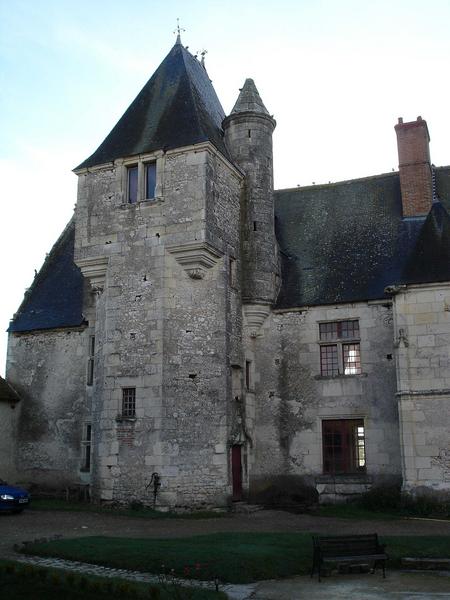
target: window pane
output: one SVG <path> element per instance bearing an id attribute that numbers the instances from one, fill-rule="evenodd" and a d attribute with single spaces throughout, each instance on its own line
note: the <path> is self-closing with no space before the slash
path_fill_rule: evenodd
<path id="1" fill-rule="evenodd" d="M 322 422 L 323 460 L 323 468 L 325 473 L 354 473 L 360 471 L 364 471 L 366 462 L 365 453 L 365 447 L 364 424 L 363 420 L 343 420 L 327 420 Z"/>
<path id="2" fill-rule="evenodd" d="M 326 341 L 333 340 L 338 338 L 338 322 L 331 322 L 329 323 L 320 323 L 319 327 L 320 341 Z"/>
<path id="3" fill-rule="evenodd" d="M 88 386 L 92 386 L 93 385 L 94 377 L 94 361 L 93 357 L 88 359 L 87 376 L 87 382 L 86 382 Z"/>
<path id="4" fill-rule="evenodd" d="M 330 376 L 339 374 L 338 361 L 338 354 L 337 345 L 332 345 L 328 346 L 320 346 L 321 375 Z"/>
<path id="5" fill-rule="evenodd" d="M 135 404 L 136 392 L 135 388 L 122 388 L 122 416 L 127 417 L 135 417 Z"/>
<path id="6" fill-rule="evenodd" d="M 137 203 L 138 181 L 138 166 L 134 166 L 127 169 L 128 183 L 128 203 Z"/>
<path id="7" fill-rule="evenodd" d="M 357 374 L 361 373 L 360 348 L 360 343 L 356 344 L 343 344 L 343 352 L 344 374 L 346 375 Z"/>
<path id="8" fill-rule="evenodd" d="M 340 333 L 339 337 L 346 339 L 350 339 L 359 338 L 359 322 L 356 320 L 350 320 L 348 321 L 343 321 L 339 323 L 340 327 Z"/>
<path id="9" fill-rule="evenodd" d="M 156 177 L 156 163 L 150 163 L 146 165 L 146 199 L 152 199 L 155 197 Z"/>

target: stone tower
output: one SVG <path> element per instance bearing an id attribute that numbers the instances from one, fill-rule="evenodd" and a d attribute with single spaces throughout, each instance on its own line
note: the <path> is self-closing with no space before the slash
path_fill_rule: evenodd
<path id="1" fill-rule="evenodd" d="M 247 79 L 230 114 L 224 121 L 225 142 L 234 162 L 245 174 L 242 196 L 242 238 L 243 260 L 242 295 L 244 304 L 261 308 L 264 312 L 276 299 L 278 288 L 279 273 L 274 223 L 272 134 L 277 123 L 269 114 L 252 79 Z"/>
<path id="2" fill-rule="evenodd" d="M 173 506 L 224 504 L 231 491 L 228 443 L 231 429 L 231 364 L 240 360 L 240 292 L 232 279 L 240 261 L 240 188 L 242 176 L 228 158 L 221 127 L 225 115 L 203 65 L 182 46 L 179 40 L 98 150 L 75 170 L 79 177 L 79 192 L 76 213 L 75 260 L 96 297 L 96 305 L 87 315 L 91 339 L 95 339 L 92 405 L 93 456 L 92 489 L 94 497 L 112 501 L 148 500 L 147 485 L 156 471 L 161 478 L 160 503 Z"/>

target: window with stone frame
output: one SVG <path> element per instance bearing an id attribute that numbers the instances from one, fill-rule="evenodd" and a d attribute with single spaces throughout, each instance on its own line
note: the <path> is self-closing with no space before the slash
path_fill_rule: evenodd
<path id="1" fill-rule="evenodd" d="M 130 204 L 135 204 L 144 200 L 155 200 L 156 188 L 157 165 L 156 161 L 140 162 L 132 164 L 126 166 L 126 201 Z"/>
<path id="2" fill-rule="evenodd" d="M 138 165 L 131 165 L 127 167 L 127 195 L 128 203 L 133 204 L 137 203 L 138 199 Z"/>
<path id="3" fill-rule="evenodd" d="M 128 388 L 122 388 L 122 411 L 121 416 L 127 418 L 131 418 L 135 417 L 136 413 L 136 388 L 126 387 Z"/>
<path id="4" fill-rule="evenodd" d="M 366 467 L 365 444 L 365 431 L 363 419 L 339 419 L 335 420 L 322 420 L 322 427 L 323 469 L 324 474 L 335 474 L 358 473 L 365 472 Z"/>
<path id="5" fill-rule="evenodd" d="M 145 169 L 145 200 L 151 200 L 155 198 L 156 182 L 156 163 L 154 160 L 153 162 L 145 163 L 144 167 Z"/>
<path id="6" fill-rule="evenodd" d="M 87 380 L 86 382 L 88 386 L 92 386 L 94 379 L 94 371 L 95 339 L 95 335 L 90 335 L 89 338 L 89 345 L 88 349 L 89 355 L 87 367 Z"/>
<path id="7" fill-rule="evenodd" d="M 355 375 L 361 373 L 360 338 L 359 322 L 356 318 L 347 320 L 324 322 L 319 323 L 320 366 L 320 372 L 322 376 Z"/>
<path id="8" fill-rule="evenodd" d="M 91 468 L 91 454 L 92 432 L 92 423 L 88 422 L 84 423 L 83 430 L 83 436 L 81 444 L 82 448 L 82 464 L 81 471 L 90 472 Z"/>

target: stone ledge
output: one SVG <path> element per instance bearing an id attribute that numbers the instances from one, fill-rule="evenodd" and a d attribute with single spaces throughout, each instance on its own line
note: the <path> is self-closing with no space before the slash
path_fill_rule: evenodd
<path id="1" fill-rule="evenodd" d="M 406 557 L 401 559 L 401 563 L 403 567 L 410 569 L 419 570 L 450 570 L 450 558 L 418 558 Z"/>

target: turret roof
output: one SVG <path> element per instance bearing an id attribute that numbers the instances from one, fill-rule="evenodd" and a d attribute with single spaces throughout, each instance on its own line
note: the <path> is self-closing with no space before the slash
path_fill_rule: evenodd
<path id="1" fill-rule="evenodd" d="M 156 151 L 161 149 L 165 150 L 209 141 L 226 156 L 228 156 L 223 141 L 222 123 L 225 114 L 206 71 L 203 65 L 183 47 L 178 37 L 177 42 L 118 122 L 96 151 L 76 168 L 79 169 L 110 162 L 118 158 Z"/>
<path id="2" fill-rule="evenodd" d="M 261 98 L 252 78 L 247 78 L 235 104 L 231 112 L 231 115 L 243 112 L 251 112 L 269 115 L 269 114 Z"/>

